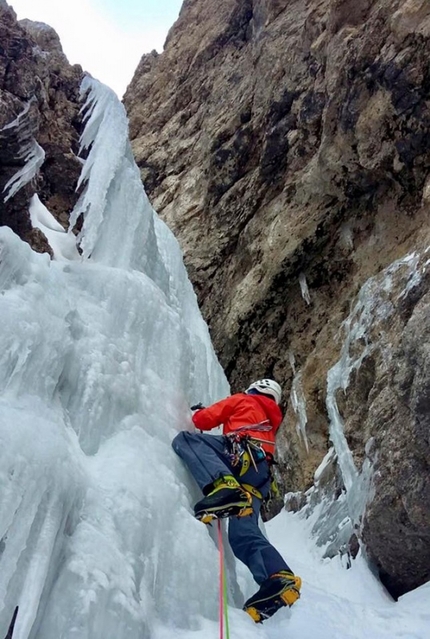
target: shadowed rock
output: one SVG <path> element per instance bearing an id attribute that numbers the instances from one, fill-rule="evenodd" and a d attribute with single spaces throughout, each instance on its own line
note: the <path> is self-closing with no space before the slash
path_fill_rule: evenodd
<path id="1" fill-rule="evenodd" d="M 83 73 L 80 66 L 70 66 L 64 54 L 57 34 L 52 28 L 44 24 L 25 20 L 18 22 L 12 8 L 3 1 L 0 6 L 0 224 L 9 226 L 37 251 L 53 253 L 41 232 L 32 229 L 28 212 L 29 202 L 36 189 L 43 202 L 63 226 L 67 228 L 69 215 L 77 198 L 75 190 L 81 166 L 76 156 L 81 125 L 79 115 L 79 88 Z M 28 149 L 36 143 L 43 149 L 45 156 L 42 166 L 33 179 L 5 202 L 10 189 L 4 187 L 25 165 Z"/>

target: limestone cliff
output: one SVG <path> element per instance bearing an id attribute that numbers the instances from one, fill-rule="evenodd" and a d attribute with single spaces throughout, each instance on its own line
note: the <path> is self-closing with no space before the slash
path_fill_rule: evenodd
<path id="1" fill-rule="evenodd" d="M 28 212 L 30 198 L 37 190 L 43 202 L 63 226 L 67 227 L 69 214 L 76 200 L 75 188 L 80 171 L 80 163 L 76 156 L 78 145 L 80 126 L 78 97 L 80 82 L 83 74 L 80 66 L 70 66 L 62 50 L 58 36 L 52 28 L 44 24 L 24 20 L 18 23 L 14 11 L 4 0 L 0 0 L 0 221 L 0 225 L 8 225 L 19 235 L 30 243 L 35 250 L 52 252 L 45 237 L 39 230 L 32 228 Z M 25 166 L 29 168 L 29 162 L 42 163 L 36 178 L 37 184 L 32 180 L 10 197 L 13 179 Z"/>
<path id="2" fill-rule="evenodd" d="M 424 252 L 430 243 L 429 207 L 430 193 L 430 4 L 423 0 L 185 0 L 179 18 L 167 37 L 164 53 L 144 55 L 125 96 L 135 155 L 152 203 L 178 236 L 221 362 L 236 391 L 258 376 L 272 375 L 292 392 L 290 402 L 286 391 L 282 465 L 286 489 L 298 491 L 311 487 L 313 475 L 335 435 L 333 401 L 338 405 L 355 472 L 360 474 L 366 463 L 372 464 L 374 496 L 363 518 L 353 523 L 393 595 L 400 594 L 430 579 L 429 380 L 427 336 L 430 329 L 427 268 Z M 342 350 L 359 290 L 365 298 L 371 281 L 382 291 L 369 324 Z M 333 394 L 330 417 L 327 377 L 342 354 L 357 364 Z M 386 268 L 413 251 L 417 251 L 416 271 L 406 281 Z M 344 475 L 337 488 L 340 496 L 346 489 Z M 387 287 L 391 292 L 386 300 L 382 294 Z M 405 265 L 393 270 L 403 274 Z"/>

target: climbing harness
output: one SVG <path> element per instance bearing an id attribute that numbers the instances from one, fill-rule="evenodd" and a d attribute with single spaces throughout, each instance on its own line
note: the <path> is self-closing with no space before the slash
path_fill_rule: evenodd
<path id="1" fill-rule="evenodd" d="M 226 446 L 226 452 L 233 467 L 240 465 L 240 471 L 239 476 L 243 476 L 250 469 L 251 463 L 257 473 L 258 472 L 257 463 L 267 458 L 267 454 L 260 442 L 266 441 L 257 439 L 243 433 L 246 431 L 253 430 L 268 431 L 272 428 L 268 420 L 266 420 L 257 424 L 249 425 L 237 428 L 235 431 L 225 436 Z"/>
<path id="2" fill-rule="evenodd" d="M 263 503 L 272 501 L 278 493 L 276 482 L 273 472 L 273 467 L 276 463 L 272 454 L 265 451 L 262 444 L 268 442 L 244 433 L 249 430 L 256 431 L 268 431 L 272 428 L 268 419 L 257 424 L 248 425 L 238 428 L 233 432 L 225 435 L 225 452 L 233 468 L 238 468 L 239 472 L 239 479 L 245 475 L 252 465 L 255 471 L 259 473 L 258 463 L 265 460 L 268 464 L 270 483 L 270 491 L 265 498 L 258 489 L 267 483 L 265 478 L 260 485 L 254 486 L 241 482 L 243 488 L 254 496 L 263 501 Z"/>
<path id="3" fill-rule="evenodd" d="M 220 575 L 219 584 L 219 615 L 220 635 L 220 639 L 224 639 L 224 622 L 225 624 L 225 635 L 226 639 L 229 639 L 230 635 L 229 630 L 228 607 L 227 592 L 227 587 L 224 563 L 224 556 L 221 521 L 222 520 L 218 519 L 218 535 L 219 557 L 219 571 Z"/>
<path id="4" fill-rule="evenodd" d="M 234 467 L 240 466 L 239 477 L 243 476 L 249 469 L 252 465 L 257 473 L 258 472 L 257 463 L 265 459 L 266 457 L 266 453 L 260 444 L 254 441 L 253 439 L 246 435 L 241 435 L 234 433 L 226 436 L 226 451 L 231 464 Z"/>

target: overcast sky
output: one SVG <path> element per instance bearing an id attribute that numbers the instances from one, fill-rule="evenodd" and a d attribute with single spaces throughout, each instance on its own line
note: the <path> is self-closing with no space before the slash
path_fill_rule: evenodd
<path id="1" fill-rule="evenodd" d="M 121 98 L 143 53 L 147 53 L 154 49 L 161 52 L 168 31 L 178 16 L 183 0 L 6 0 L 14 9 L 20 19 L 27 18 L 49 24 L 57 31 L 65 53 L 71 64 L 77 63 L 94 76 L 115 90 Z"/>

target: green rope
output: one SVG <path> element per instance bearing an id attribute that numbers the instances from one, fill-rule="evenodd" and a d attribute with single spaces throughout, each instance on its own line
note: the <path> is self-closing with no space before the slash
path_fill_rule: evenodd
<path id="1" fill-rule="evenodd" d="M 230 639 L 229 628 L 228 610 L 227 591 L 227 583 L 225 573 L 224 556 L 221 521 L 222 520 L 218 519 L 218 540 L 220 564 L 220 612 L 219 616 L 220 626 L 220 639 L 224 639 L 224 631 L 223 616 L 225 621 L 226 639 Z"/>
<path id="2" fill-rule="evenodd" d="M 228 596 L 227 581 L 225 573 L 225 570 L 223 570 L 223 584 L 224 598 L 223 596 L 224 610 L 225 625 L 226 633 L 226 639 L 230 639 L 229 627 L 228 606 L 228 600 L 227 598 Z"/>

